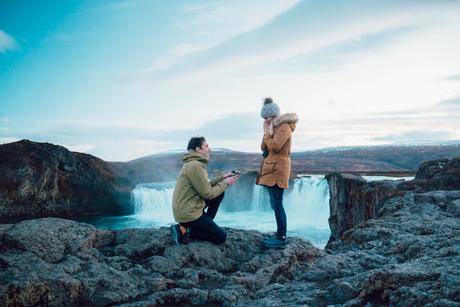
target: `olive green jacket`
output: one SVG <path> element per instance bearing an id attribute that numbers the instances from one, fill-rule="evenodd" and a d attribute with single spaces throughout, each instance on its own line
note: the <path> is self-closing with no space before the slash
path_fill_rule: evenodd
<path id="1" fill-rule="evenodd" d="M 179 223 L 189 222 L 198 219 L 203 213 L 205 206 L 205 199 L 213 199 L 220 195 L 228 186 L 221 176 L 209 181 L 206 169 L 208 159 L 204 157 L 194 150 L 190 150 L 183 157 L 184 164 L 177 179 L 173 195 L 173 212 L 175 220 Z"/>

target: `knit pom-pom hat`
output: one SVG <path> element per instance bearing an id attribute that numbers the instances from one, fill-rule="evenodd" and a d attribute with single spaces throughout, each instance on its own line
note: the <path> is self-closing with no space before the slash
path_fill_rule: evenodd
<path id="1" fill-rule="evenodd" d="M 260 114 L 262 118 L 274 117 L 278 117 L 280 114 L 280 109 L 278 105 L 274 103 L 272 98 L 269 97 L 264 99 L 264 104 L 261 110 L 261 112 Z"/>

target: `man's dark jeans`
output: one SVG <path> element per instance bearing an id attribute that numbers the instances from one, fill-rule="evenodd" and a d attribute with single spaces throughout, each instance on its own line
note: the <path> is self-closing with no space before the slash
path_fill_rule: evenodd
<path id="1" fill-rule="evenodd" d="M 277 225 L 277 235 L 284 237 L 286 236 L 287 226 L 287 219 L 285 211 L 283 205 L 283 199 L 284 189 L 279 187 L 280 186 L 276 185 L 268 188 L 270 198 L 270 202 L 271 206 L 274 211 Z"/>
<path id="2" fill-rule="evenodd" d="M 211 242 L 217 244 L 223 244 L 226 240 L 226 234 L 213 220 L 218 210 L 220 204 L 224 197 L 224 192 L 214 199 L 206 200 L 205 201 L 206 206 L 200 218 L 190 222 L 182 223 L 180 224 L 189 229 L 189 234 L 191 239 L 202 240 Z"/>

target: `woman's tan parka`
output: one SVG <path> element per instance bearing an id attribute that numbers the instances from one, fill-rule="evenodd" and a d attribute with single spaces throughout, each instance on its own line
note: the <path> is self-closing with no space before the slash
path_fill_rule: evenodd
<path id="1" fill-rule="evenodd" d="M 265 134 L 262 141 L 261 148 L 263 151 L 268 150 L 268 155 L 263 159 L 259 175 L 256 180 L 256 184 L 260 185 L 269 186 L 277 185 L 282 188 L 287 189 L 291 170 L 291 162 L 290 158 L 292 137 L 292 133 L 295 129 L 298 121 L 298 116 L 294 113 L 286 113 L 275 118 L 272 122 L 269 129 L 269 134 Z"/>

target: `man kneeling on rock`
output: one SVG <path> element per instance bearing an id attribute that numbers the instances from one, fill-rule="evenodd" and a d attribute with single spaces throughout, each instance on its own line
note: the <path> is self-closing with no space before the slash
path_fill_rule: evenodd
<path id="1" fill-rule="evenodd" d="M 180 244 L 184 242 L 184 238 L 188 236 L 191 239 L 203 240 L 219 244 L 225 243 L 226 238 L 226 234 L 213 220 L 224 197 L 224 190 L 239 180 L 239 175 L 231 172 L 225 174 L 221 176 L 208 181 L 208 176 L 206 168 L 210 156 L 211 150 L 207 142 L 204 137 L 194 137 L 190 139 L 187 147 L 188 153 L 183 156 L 184 164 L 177 179 L 173 195 L 173 212 L 175 220 L 180 224 L 171 225 L 171 232 L 175 243 Z"/>

